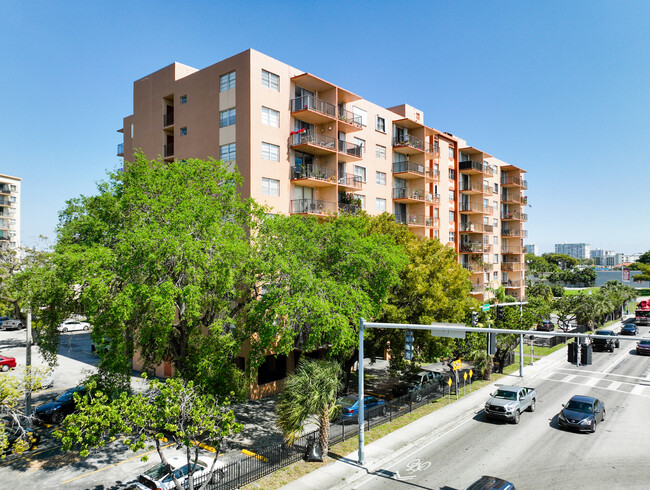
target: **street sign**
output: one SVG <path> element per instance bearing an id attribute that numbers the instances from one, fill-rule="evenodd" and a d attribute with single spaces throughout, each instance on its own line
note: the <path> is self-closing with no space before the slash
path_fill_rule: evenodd
<path id="1" fill-rule="evenodd" d="M 452 369 L 455 371 L 460 369 L 461 367 L 461 360 L 459 359 L 452 362 Z"/>
<path id="2" fill-rule="evenodd" d="M 468 375 L 468 374 L 466 371 L 463 376 L 463 377 L 466 382 Z"/>
<path id="3" fill-rule="evenodd" d="M 473 372 L 470 368 L 469 375 L 469 377 L 472 378 L 473 376 Z"/>
<path id="4" fill-rule="evenodd" d="M 442 337 L 446 337 L 464 339 L 465 337 L 465 331 L 455 330 L 448 330 L 443 328 L 439 329 L 437 328 L 431 330 L 432 336 Z M 465 324 L 449 323 L 439 323 L 435 322 L 430 325 L 433 327 L 465 327 Z"/>
<path id="5" fill-rule="evenodd" d="M 448 380 L 448 384 L 451 389 L 452 384 L 452 380 L 450 377 Z"/>
<path id="6" fill-rule="evenodd" d="M 483 312 L 484 311 L 489 311 L 490 307 L 490 305 L 489 304 L 485 304 L 481 306 Z"/>

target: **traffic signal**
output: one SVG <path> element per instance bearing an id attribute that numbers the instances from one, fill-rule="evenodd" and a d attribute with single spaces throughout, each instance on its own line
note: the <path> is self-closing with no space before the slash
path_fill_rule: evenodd
<path id="1" fill-rule="evenodd" d="M 497 346 L 497 340 L 496 333 L 488 333 L 487 336 L 487 353 L 490 355 L 494 355 L 496 354 Z"/>
<path id="2" fill-rule="evenodd" d="M 414 339 L 413 332 L 410 330 L 406 330 L 405 335 L 405 343 L 404 356 L 405 360 L 412 360 L 413 356 L 413 343 Z"/>
<path id="3" fill-rule="evenodd" d="M 471 324 L 474 328 L 475 327 L 478 325 L 479 316 L 478 312 L 474 311 L 472 311 L 471 314 Z"/>
<path id="4" fill-rule="evenodd" d="M 505 317 L 504 312 L 504 306 L 500 305 L 497 305 L 496 310 L 496 319 L 499 320 L 504 320 Z"/>

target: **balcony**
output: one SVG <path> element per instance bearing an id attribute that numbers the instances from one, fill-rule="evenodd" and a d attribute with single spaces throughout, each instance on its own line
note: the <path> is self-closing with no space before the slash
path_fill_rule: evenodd
<path id="1" fill-rule="evenodd" d="M 486 214 L 486 207 L 484 207 L 483 203 L 465 202 L 461 202 L 460 209 L 460 213 L 475 214 Z M 490 215 L 491 213 L 492 207 L 487 206 L 490 210 Z"/>
<path id="2" fill-rule="evenodd" d="M 440 171 L 438 170 L 426 170 L 426 176 L 434 181 L 439 182 L 440 180 Z"/>
<path id="3" fill-rule="evenodd" d="M 405 215 L 395 215 L 395 222 L 399 224 L 405 224 L 411 226 L 421 226 L 432 227 L 437 225 L 439 221 L 438 219 L 419 214 L 411 214 L 409 213 Z"/>
<path id="4" fill-rule="evenodd" d="M 514 203 L 523 205 L 527 204 L 527 197 L 517 193 L 502 193 L 501 198 L 502 203 Z"/>
<path id="5" fill-rule="evenodd" d="M 501 185 L 508 187 L 520 187 L 527 190 L 527 181 L 523 179 L 517 177 L 507 176 L 502 175 L 501 180 Z"/>
<path id="6" fill-rule="evenodd" d="M 338 111 L 339 129 L 340 130 L 345 132 L 349 132 L 361 130 L 363 127 L 362 120 L 361 116 L 355 114 L 349 111 L 342 109 Z"/>
<path id="7" fill-rule="evenodd" d="M 290 180 L 294 181 L 297 180 L 306 180 L 315 187 L 324 187 L 338 184 L 337 182 L 336 172 L 331 169 L 312 164 L 308 165 L 298 166 L 292 166 L 290 169 Z"/>
<path id="8" fill-rule="evenodd" d="M 527 214 L 519 212 L 520 211 L 507 211 L 509 212 L 502 213 L 501 219 L 504 220 L 527 221 Z"/>
<path id="9" fill-rule="evenodd" d="M 408 162 L 410 161 L 404 161 L 400 162 L 394 162 L 392 170 L 394 174 L 399 174 L 399 177 L 405 179 L 411 179 L 420 178 L 425 176 L 425 169 L 424 165 Z"/>
<path id="10" fill-rule="evenodd" d="M 485 193 L 484 187 L 482 183 L 474 182 L 462 182 L 461 180 L 459 190 L 468 194 L 481 194 Z"/>
<path id="11" fill-rule="evenodd" d="M 501 265 L 501 270 L 506 272 L 513 271 L 520 271 L 524 270 L 523 268 L 523 264 L 519 262 L 503 262 Z"/>
<path id="12" fill-rule="evenodd" d="M 301 214 L 324 215 L 331 213 L 335 213 L 339 210 L 337 203 L 333 202 L 309 199 L 290 200 L 290 210 L 291 214 Z"/>
<path id="13" fill-rule="evenodd" d="M 460 223 L 460 232 L 477 233 L 493 233 L 493 229 L 494 229 L 493 225 L 486 224 L 480 223 Z"/>
<path id="14" fill-rule="evenodd" d="M 0 194 L 10 194 L 11 192 L 11 190 L 9 186 L 5 184 L 0 184 Z"/>
<path id="15" fill-rule="evenodd" d="M 358 145 L 341 140 L 338 140 L 338 144 L 339 160 L 344 162 L 357 161 L 362 158 L 362 147 Z"/>
<path id="16" fill-rule="evenodd" d="M 291 114 L 299 114 L 299 119 L 306 122 L 314 124 L 319 124 L 331 122 L 336 119 L 336 106 L 310 95 L 306 95 L 301 97 L 295 98 L 290 101 Z"/>
<path id="17" fill-rule="evenodd" d="M 117 145 L 117 156 L 122 157 L 124 156 L 124 145 L 125 144 L 121 143 Z"/>
<path id="18" fill-rule="evenodd" d="M 459 162 L 459 171 L 463 173 L 470 174 L 480 174 L 485 175 L 490 177 L 494 175 L 492 168 L 482 162 L 474 161 L 466 161 L 462 162 Z"/>
<path id="19" fill-rule="evenodd" d="M 412 188 L 408 186 L 404 188 L 393 188 L 393 199 L 398 200 L 402 202 L 424 202 L 437 203 L 439 200 L 439 195 L 435 195 L 431 193 L 425 193 L 423 189 L 419 188 Z"/>
<path id="20" fill-rule="evenodd" d="M 481 293 L 482 294 L 484 292 L 485 288 L 483 284 L 472 284 L 471 294 Z"/>
<path id="21" fill-rule="evenodd" d="M 488 251 L 486 249 L 487 245 L 484 245 L 483 242 L 469 241 L 461 241 L 460 248 L 460 253 L 483 253 Z"/>
<path id="22" fill-rule="evenodd" d="M 507 244 L 503 244 L 502 246 L 501 253 L 504 254 L 522 254 L 522 249 L 521 247 L 511 246 Z"/>
<path id="23" fill-rule="evenodd" d="M 511 238 L 524 238 L 528 236 L 528 234 L 527 230 L 517 229 L 502 229 L 501 234 L 502 237 Z"/>
<path id="24" fill-rule="evenodd" d="M 439 158 L 440 154 L 440 152 L 439 147 L 437 143 L 431 145 L 427 143 L 425 146 L 425 152 L 430 155 L 431 155 L 435 158 Z"/>
<path id="25" fill-rule="evenodd" d="M 168 114 L 163 114 L 163 127 L 168 127 L 173 125 L 174 123 L 174 114 L 172 113 L 166 113 Z"/>
<path id="26" fill-rule="evenodd" d="M 164 156 L 165 158 L 169 158 L 174 156 L 174 145 L 173 143 L 169 143 L 171 144 L 164 145 Z"/>
<path id="27" fill-rule="evenodd" d="M 334 138 L 311 131 L 302 131 L 304 132 L 294 134 L 293 137 L 292 148 L 312 154 L 323 155 L 336 154 L 336 141 Z"/>
<path id="28" fill-rule="evenodd" d="M 521 286 L 521 281 L 504 280 L 503 282 L 502 280 L 502 285 L 506 287 L 504 288 L 520 288 Z"/>
<path id="29" fill-rule="evenodd" d="M 8 199 L 0 199 L 0 206 L 12 206 L 13 202 L 12 204 Z"/>
<path id="30" fill-rule="evenodd" d="M 355 214 L 361 210 L 361 206 L 355 204 L 339 203 L 338 204 L 338 210 L 340 214 Z"/>
<path id="31" fill-rule="evenodd" d="M 397 138 L 393 138 L 393 147 L 394 151 L 405 154 L 414 154 L 426 151 L 425 150 L 425 146 L 423 141 L 418 138 L 411 135 L 407 135 Z"/>
<path id="32" fill-rule="evenodd" d="M 362 176 L 347 173 L 340 176 L 338 181 L 339 187 L 347 188 L 353 190 L 358 190 L 362 189 L 363 183 Z"/>

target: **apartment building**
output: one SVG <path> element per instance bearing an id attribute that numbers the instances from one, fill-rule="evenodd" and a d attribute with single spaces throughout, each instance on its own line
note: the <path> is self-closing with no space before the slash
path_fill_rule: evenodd
<path id="1" fill-rule="evenodd" d="M 586 243 L 565 243 L 559 244 L 555 244 L 555 253 L 568 255 L 577 259 L 583 259 L 590 258 L 591 253 L 591 249 L 590 244 Z"/>
<path id="2" fill-rule="evenodd" d="M 20 197 L 21 179 L 16 177 L 0 174 L 0 248 L 5 249 L 15 249 L 20 246 L 21 241 L 20 232 Z"/>
<path id="3" fill-rule="evenodd" d="M 201 70 L 175 63 L 134 82 L 133 114 L 123 119 L 123 143 L 118 144 L 118 155 L 129 161 L 137 148 L 149 158 L 175 159 L 212 157 L 233 163 L 243 176 L 242 194 L 270 206 L 276 213 L 325 216 L 331 213 L 366 211 L 370 214 L 392 213 L 397 221 L 419 236 L 439 239 L 459 252 L 459 262 L 472 273 L 473 295 L 481 301 L 493 295 L 487 288 L 505 286 L 508 293 L 518 298 L 524 298 L 523 225 L 527 218 L 522 208 L 526 204 L 524 170 L 501 161 L 486 152 L 469 146 L 465 140 L 426 125 L 424 112 L 407 104 L 384 108 L 348 90 L 258 52 L 250 49 Z"/>

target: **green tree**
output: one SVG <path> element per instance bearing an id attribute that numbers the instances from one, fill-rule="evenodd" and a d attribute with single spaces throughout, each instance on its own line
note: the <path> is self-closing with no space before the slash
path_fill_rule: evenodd
<path id="1" fill-rule="evenodd" d="M 636 282 L 650 281 L 650 265 L 640 262 L 636 263 L 638 269 L 642 272 L 633 276 L 633 280 Z"/>
<path id="2" fill-rule="evenodd" d="M 558 267 L 554 264 L 550 264 L 544 256 L 536 256 L 530 253 L 525 255 L 525 260 L 529 273 L 540 276 L 544 273 L 549 272 Z"/>
<path id="3" fill-rule="evenodd" d="M 108 181 L 99 185 L 97 195 L 72 199 L 61 213 L 52 262 L 38 299 L 46 307 L 44 318 L 48 326 L 44 337 L 53 340 L 47 345 L 52 350 L 56 348 L 56 323 L 72 312 L 83 312 L 94 325 L 93 341 L 111 345 L 107 354 L 100 350 L 100 368 L 128 377 L 136 350 L 148 368 L 170 361 L 185 379 L 194 379 L 223 394 L 238 388 L 240 378 L 231 360 L 239 350 L 231 334 L 231 325 L 239 323 L 243 305 L 253 297 L 254 280 L 250 265 L 251 252 L 248 232 L 264 214 L 252 201 L 242 199 L 237 192 L 242 178 L 220 161 L 194 159 L 172 162 L 150 161 L 137 154 L 135 161 L 128 163 L 126 171 L 110 173 Z"/>
<path id="4" fill-rule="evenodd" d="M 295 437 L 301 433 L 305 422 L 312 421 L 319 427 L 319 442 L 323 455 L 328 454 L 330 419 L 335 415 L 337 395 L 342 385 L 341 378 L 343 373 L 339 364 L 333 361 L 316 360 L 306 359 L 300 363 L 295 372 L 287 377 L 283 390 L 280 394 L 276 408 L 277 422 L 289 444 L 293 443 Z"/>
<path id="5" fill-rule="evenodd" d="M 215 447 L 214 457 L 209 471 L 214 474 L 220 446 L 224 438 L 241 430 L 241 426 L 235 422 L 233 411 L 229 409 L 228 398 L 220 399 L 204 392 L 191 381 L 186 382 L 176 378 L 169 378 L 163 383 L 155 379 L 148 382 L 148 390 L 131 395 L 126 391 L 111 400 L 105 392 L 96 390 L 96 385 L 91 381 L 87 386 L 87 395 L 74 394 L 77 401 L 77 412 L 66 416 L 61 429 L 53 434 L 61 440 L 64 451 L 75 450 L 84 458 L 94 449 L 102 448 L 123 436 L 122 442 L 134 452 L 154 446 L 162 464 L 168 464 L 161 441 L 165 438 L 184 450 L 191 473 L 196 469 L 201 443 Z M 173 480 L 178 490 L 185 488 L 174 475 Z M 209 476 L 200 489 L 205 489 L 211 480 Z M 190 489 L 195 488 L 191 474 L 189 480 Z"/>
<path id="6" fill-rule="evenodd" d="M 536 297 L 542 298 L 548 301 L 552 300 L 553 294 L 551 287 L 545 284 L 537 282 L 539 283 L 532 284 L 526 288 L 527 298 Z"/>
<path id="7" fill-rule="evenodd" d="M 646 265 L 650 265 L 650 250 L 642 254 L 637 261 L 637 263 L 645 264 Z"/>
<path id="8" fill-rule="evenodd" d="M 566 295 L 553 300 L 552 306 L 558 317 L 558 326 L 565 331 L 567 331 L 572 321 L 576 320 L 576 312 L 582 297 L 579 295 Z"/>
<path id="9" fill-rule="evenodd" d="M 541 256 L 550 264 L 552 264 L 556 267 L 563 270 L 567 270 L 576 267 L 579 263 L 578 259 L 565 254 L 546 253 Z"/>

